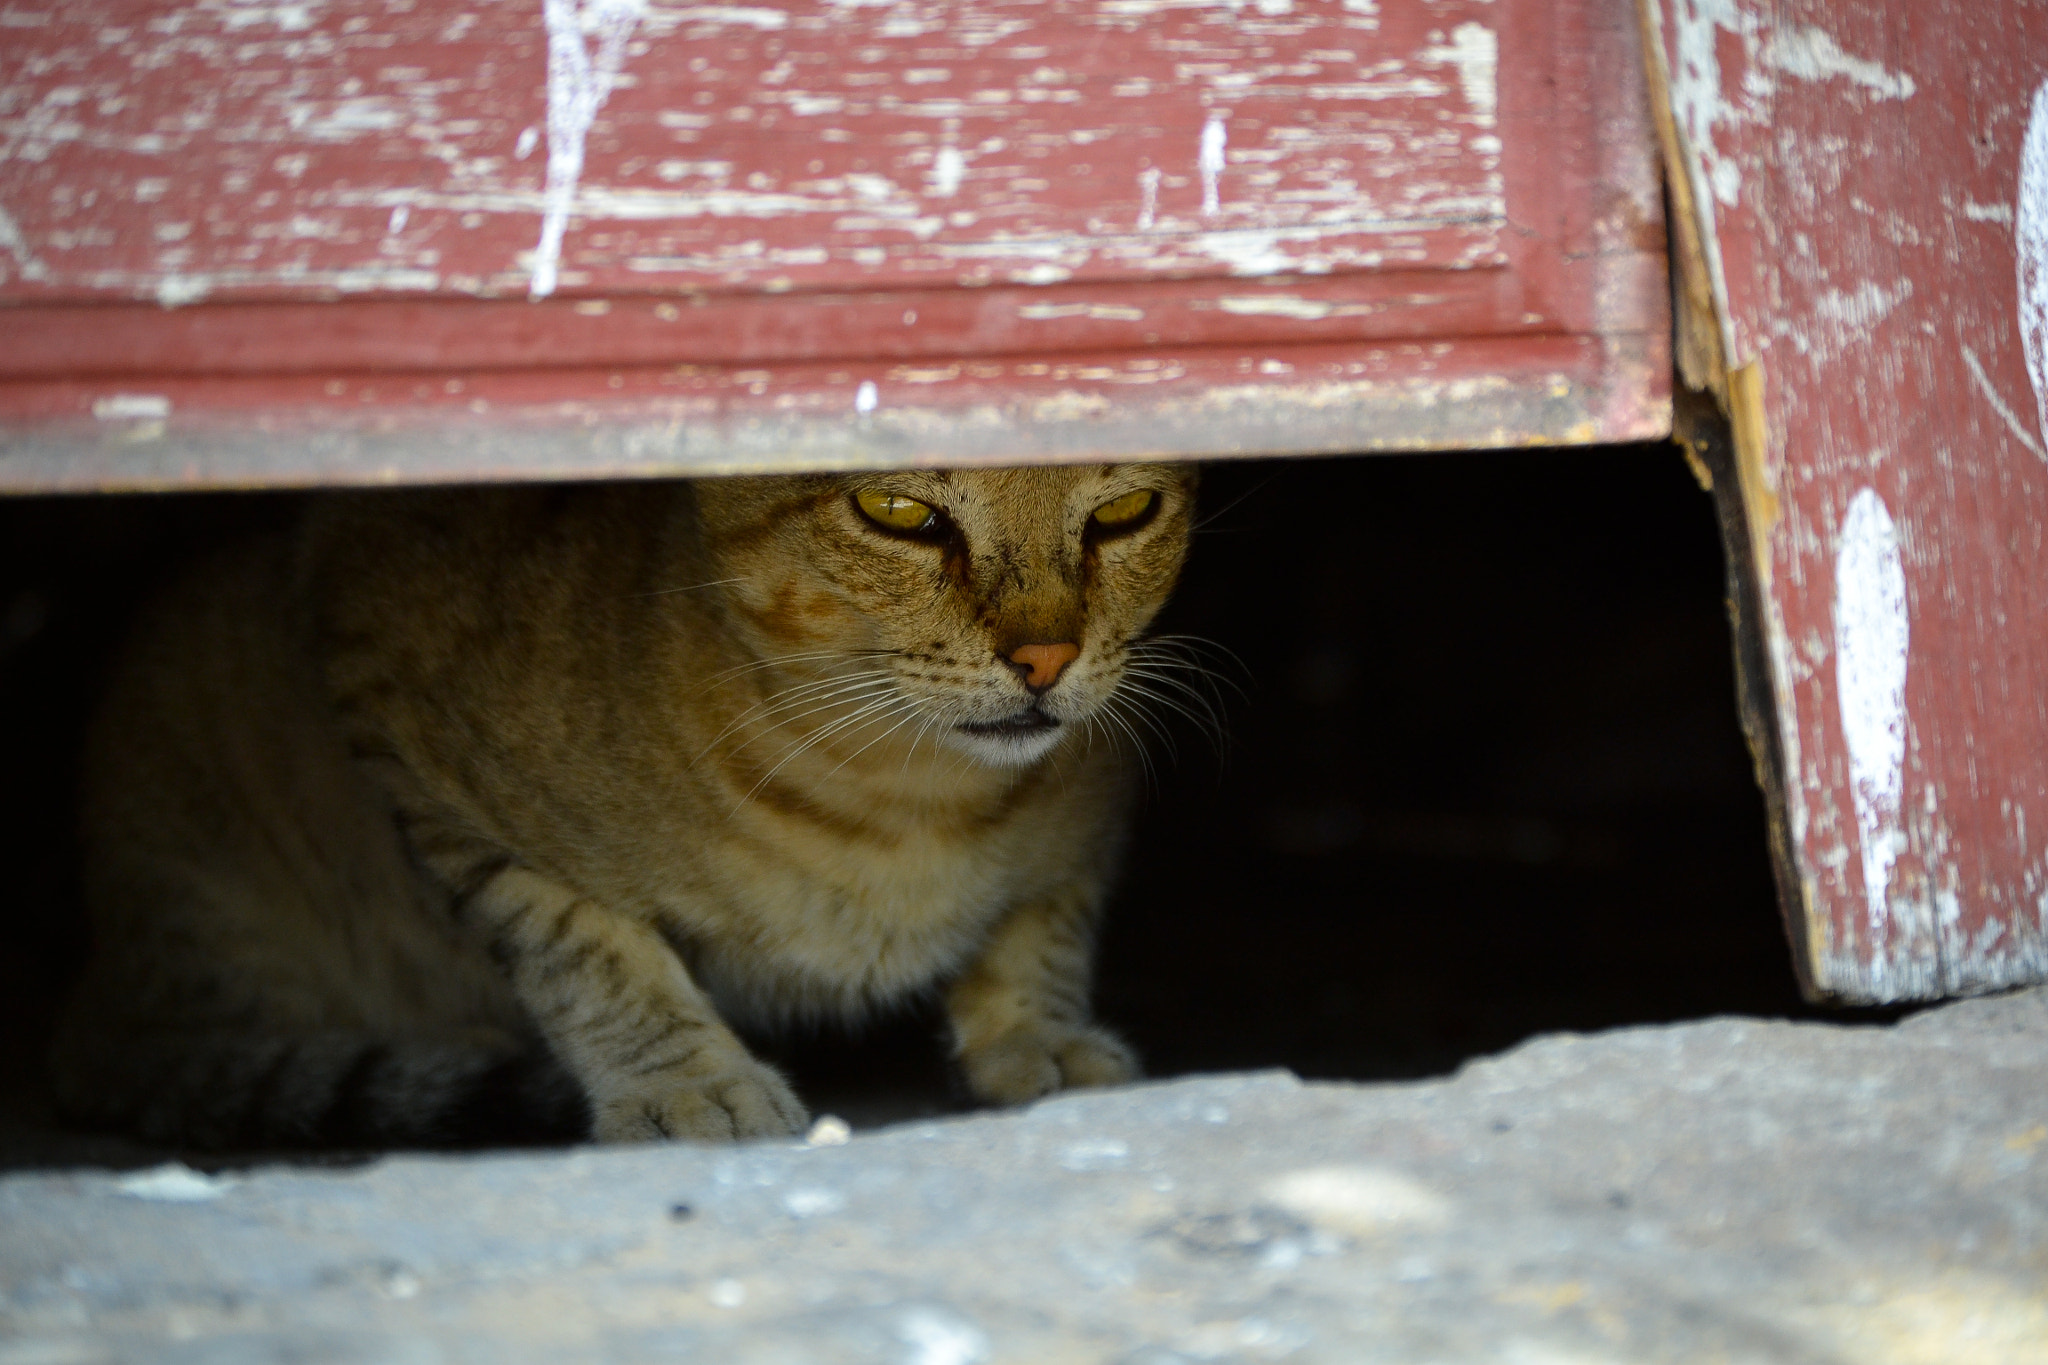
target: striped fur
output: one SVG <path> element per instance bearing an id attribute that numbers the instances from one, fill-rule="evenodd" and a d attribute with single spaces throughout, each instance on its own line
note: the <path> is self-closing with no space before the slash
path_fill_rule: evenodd
<path id="1" fill-rule="evenodd" d="M 54 1061 L 63 1101 L 75 1116 L 193 1145 L 456 1143 L 589 1132 L 604 1140 L 744 1137 L 796 1131 L 806 1112 L 781 1076 L 748 1054 L 730 1025 L 843 1019 L 943 988 L 966 1081 L 992 1103 L 1129 1078 L 1136 1063 L 1087 1008 L 1092 931 L 1121 837 L 1135 730 L 1125 678 L 1186 551 L 1193 475 L 1159 466 L 712 481 L 688 484 L 338 495 L 320 499 L 296 534 L 226 552 L 171 587 L 142 620 L 115 675 L 87 752 L 84 826 L 98 953 L 60 1029 Z M 1074 640 L 1082 651 L 1038 705 L 1059 722 L 1039 748 L 986 736 L 1031 699 L 1006 653 L 1030 640 Z M 884 487 L 944 508 L 957 532 L 938 541 L 883 535 L 853 505 L 860 488 Z M 1157 490 L 1158 515 L 1121 538 L 1088 534 L 1091 510 L 1138 487 Z"/>

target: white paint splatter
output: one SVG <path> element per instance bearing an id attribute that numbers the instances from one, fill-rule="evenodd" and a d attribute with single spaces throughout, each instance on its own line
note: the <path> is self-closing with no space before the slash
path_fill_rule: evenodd
<path id="1" fill-rule="evenodd" d="M 2011 225 L 2014 221 L 2014 211 L 2011 205 L 2001 203 L 1995 204 L 1980 203 L 1975 201 L 1965 201 L 1960 205 L 1963 216 L 1970 221 L 1999 223 L 2005 225 Z"/>
<path id="2" fill-rule="evenodd" d="M 1837 555 L 1834 611 L 1838 703 L 1848 752 L 1852 799 L 1858 826 L 1874 972 L 1885 971 L 1890 874 L 1902 841 L 1901 809 L 1906 731 L 1905 688 L 1909 647 L 1908 602 L 1896 528 L 1884 502 L 1874 489 L 1866 487 L 1852 497 L 1842 525 Z"/>
<path id="3" fill-rule="evenodd" d="M 1227 132 L 1224 119 L 1219 115 L 1211 113 L 1201 133 L 1197 164 L 1203 184 L 1203 215 L 1212 215 L 1219 211 L 1220 203 L 1218 180 L 1226 165 Z"/>
<path id="4" fill-rule="evenodd" d="M 2036 397 L 2040 432 L 2048 436 L 2048 82 L 2044 82 L 2034 95 L 2022 150 L 2018 189 L 2016 243 L 2018 282 L 2018 319 L 2029 375 Z"/>
<path id="5" fill-rule="evenodd" d="M 1425 61 L 1456 66 L 1460 83 L 1468 107 L 1490 125 L 1494 119 L 1497 103 L 1497 38 L 1493 31 L 1478 23 L 1466 22 L 1453 30 L 1450 45 L 1425 48 L 1419 56 Z"/>
<path id="6" fill-rule="evenodd" d="M 611 91 L 625 56 L 625 48 L 641 12 L 640 0 L 559 0 L 542 0 L 544 21 L 549 34 L 546 201 L 541 236 L 534 253 L 528 294 L 535 300 L 547 297 L 556 287 L 561 245 L 583 168 L 587 133 Z M 594 59 L 583 35 L 586 23 L 597 31 L 598 43 Z"/>
<path id="7" fill-rule="evenodd" d="M 514 154 L 515 159 L 526 160 L 537 147 L 540 135 L 538 127 L 528 126 L 521 131 L 515 143 Z"/>
<path id="8" fill-rule="evenodd" d="M 1812 27 L 1775 29 L 1764 42 L 1758 55 L 1764 63 L 1802 80 L 1819 81 L 1841 76 L 1887 101 L 1913 97 L 1917 86 L 1909 74 L 1891 72 L 1878 62 L 1854 57 L 1843 51 L 1827 31 Z"/>
<path id="9" fill-rule="evenodd" d="M 865 416 L 875 411 L 879 404 L 878 388 L 872 380 L 864 380 L 859 385 L 855 393 L 854 405 L 856 413 Z"/>
<path id="10" fill-rule="evenodd" d="M 409 206 L 401 204 L 392 209 L 387 222 L 387 235 L 396 235 L 402 233 L 408 224 L 410 213 Z"/>
<path id="11" fill-rule="evenodd" d="M 958 192 L 966 170 L 966 158 L 959 148 L 945 145 L 936 152 L 930 176 L 931 193 L 938 197 L 952 197 Z"/>
<path id="12" fill-rule="evenodd" d="M 1141 204 L 1136 226 L 1139 231 L 1151 230 L 1155 223 L 1158 191 L 1163 173 L 1157 167 L 1148 167 L 1139 173 Z"/>

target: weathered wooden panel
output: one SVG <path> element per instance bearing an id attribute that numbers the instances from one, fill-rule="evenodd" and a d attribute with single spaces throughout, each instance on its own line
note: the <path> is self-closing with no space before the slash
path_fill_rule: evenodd
<path id="1" fill-rule="evenodd" d="M 637 0 L 92 0 L 9 8 L 0 68 L 0 476 L 18 487 L 150 482 L 116 447 L 152 469 L 223 470 L 207 443 L 250 424 L 333 433 L 378 469 L 466 468 L 445 444 L 471 425 L 686 424 L 647 469 L 725 449 L 727 465 L 769 458 L 796 415 L 838 422 L 834 461 L 895 459 L 856 423 L 907 401 L 905 421 L 968 459 L 1127 453 L 1161 392 L 1263 389 L 1256 424 L 1159 454 L 1625 438 L 1668 430 L 1661 218 L 1631 11 L 1618 0 L 900 0 L 658 5 Z M 1412 410 L 1412 418 L 1331 443 L 1328 384 L 1389 386 L 1359 411 Z M 218 478 L 325 478 L 287 453 Z M 1040 381 L 1058 370 L 1072 415 L 1046 415 Z M 1447 398 L 1442 373 L 1489 382 Z"/>
<path id="2" fill-rule="evenodd" d="M 2021 0 L 1937 6 L 1898 0 L 1646 0 L 1668 90 L 1674 152 L 1698 237 L 1696 296 L 1712 300 L 1714 325 L 1688 352 L 1730 410 L 1776 710 L 1794 916 L 1812 992 L 1860 1002 L 1926 998 L 2048 979 L 2048 445 L 2045 439 L 2048 224 L 2048 6 Z"/>

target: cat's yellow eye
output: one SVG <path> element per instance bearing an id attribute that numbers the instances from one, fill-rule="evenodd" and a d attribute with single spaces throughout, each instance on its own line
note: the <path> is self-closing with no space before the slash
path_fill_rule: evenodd
<path id="1" fill-rule="evenodd" d="M 1138 490 L 1109 501 L 1096 508 L 1091 517 L 1095 524 L 1105 529 L 1119 529 L 1135 523 L 1152 510 L 1158 494 L 1151 490 Z"/>
<path id="2" fill-rule="evenodd" d="M 879 525 L 896 531 L 913 532 L 933 529 L 937 521 L 937 513 L 930 505 L 901 494 L 879 490 L 861 490 L 855 495 L 856 504 L 867 517 Z"/>

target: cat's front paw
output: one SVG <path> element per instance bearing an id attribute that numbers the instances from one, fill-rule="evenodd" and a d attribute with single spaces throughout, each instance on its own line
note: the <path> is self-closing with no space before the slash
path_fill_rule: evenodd
<path id="1" fill-rule="evenodd" d="M 1065 1089 L 1120 1085 L 1137 1079 L 1141 1071 L 1134 1051 L 1110 1030 L 1097 1025 L 1067 1025 L 1043 1023 L 1004 1032 L 980 1045 L 965 1047 L 959 1055 L 970 1091 L 983 1102 L 1002 1105 L 1020 1104 Z"/>
<path id="2" fill-rule="evenodd" d="M 803 1131 L 810 1122 L 805 1108 L 779 1072 L 750 1058 L 744 1058 L 712 1075 L 680 1075 L 658 1072 L 638 1080 L 630 1089 L 600 1098 L 594 1104 L 593 1138 L 601 1142 L 644 1142 L 674 1139 L 713 1142 L 789 1136 Z"/>

